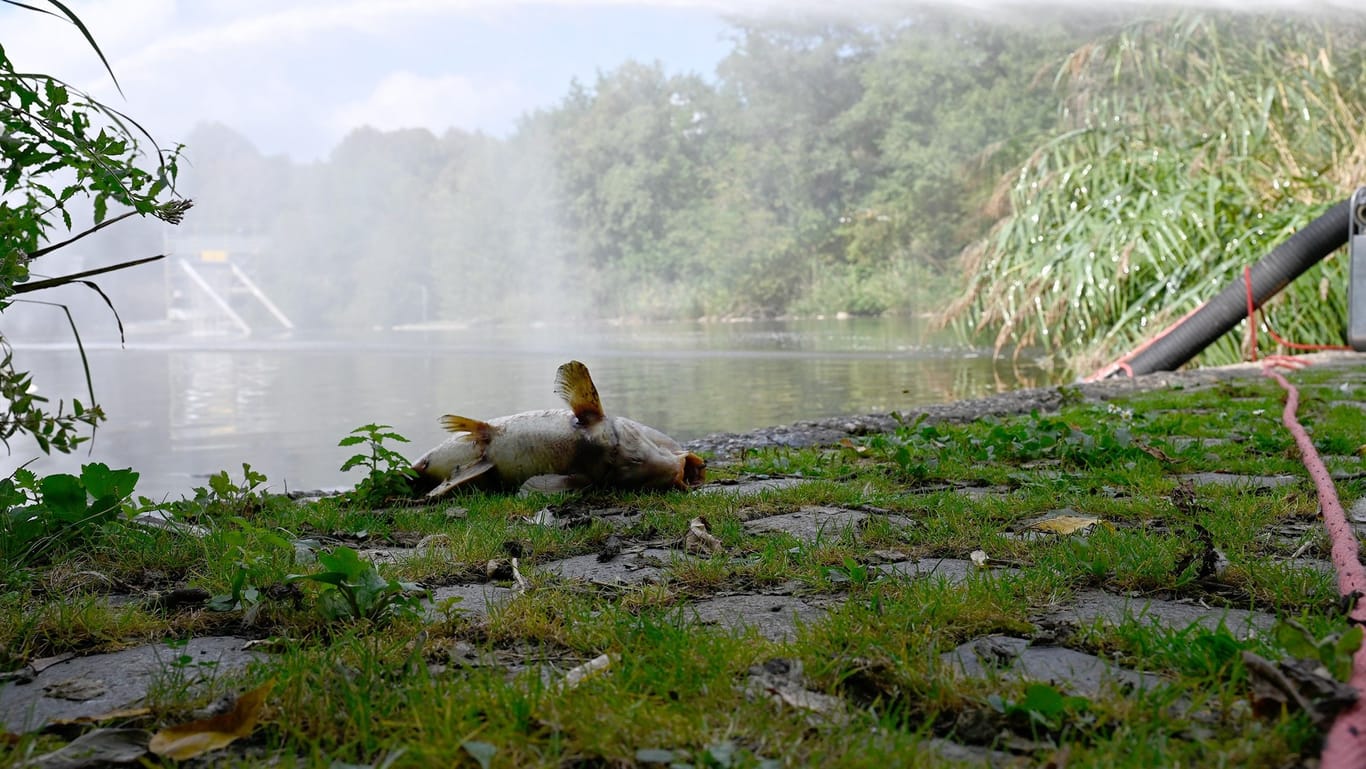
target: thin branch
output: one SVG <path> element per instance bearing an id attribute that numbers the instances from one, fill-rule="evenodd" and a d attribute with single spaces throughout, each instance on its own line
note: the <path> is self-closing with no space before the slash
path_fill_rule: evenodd
<path id="1" fill-rule="evenodd" d="M 105 273 L 136 266 L 165 258 L 165 254 L 158 255 L 93 269 L 86 271 L 17 285 L 13 289 L 13 293 L 17 294 L 46 289 L 68 284 L 85 278 Z"/>
<path id="2" fill-rule="evenodd" d="M 29 260 L 36 259 L 56 250 L 64 247 L 117 222 L 139 213 L 138 211 L 134 210 L 124 213 L 103 222 L 64 241 L 30 252 L 26 255 Z"/>

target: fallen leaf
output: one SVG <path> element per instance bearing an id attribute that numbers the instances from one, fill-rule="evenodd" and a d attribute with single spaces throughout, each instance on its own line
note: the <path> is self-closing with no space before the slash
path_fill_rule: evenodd
<path id="1" fill-rule="evenodd" d="M 1354 704 L 1358 697 L 1357 689 L 1333 678 L 1331 673 L 1317 660 L 1290 658 L 1274 663 L 1250 651 L 1244 651 L 1241 657 L 1249 675 L 1250 699 L 1254 712 L 1263 717 L 1274 718 L 1284 711 L 1304 711 L 1317 725 L 1326 726 L 1332 723 L 1338 713 Z"/>
<path id="2" fill-rule="evenodd" d="M 559 520 L 554 513 L 549 507 L 539 509 L 533 516 L 524 516 L 520 519 L 528 524 L 549 527 L 556 527 L 560 525 Z"/>
<path id="3" fill-rule="evenodd" d="M 148 733 L 141 729 L 96 729 L 82 735 L 58 750 L 42 755 L 23 764 L 26 769 L 84 769 L 88 767 L 102 767 L 112 764 L 128 764 L 141 758 L 148 752 Z"/>
<path id="4" fill-rule="evenodd" d="M 240 696 L 232 711 L 217 716 L 163 729 L 152 737 L 149 747 L 151 751 L 161 756 L 178 760 L 193 758 L 223 747 L 242 737 L 249 735 L 258 721 L 267 696 L 274 684 L 273 679 Z"/>
<path id="5" fill-rule="evenodd" d="M 102 680 L 87 678 L 72 678 L 44 686 L 43 688 L 45 695 L 49 697 L 74 701 L 86 701 L 98 698 L 108 693 L 108 687 Z"/>
<path id="6" fill-rule="evenodd" d="M 1069 515 L 1058 515 L 1033 522 L 1027 527 L 1034 530 L 1061 535 L 1066 535 L 1086 530 L 1101 522 L 1099 518 L 1087 516 Z"/>
<path id="7" fill-rule="evenodd" d="M 67 719 L 54 719 L 50 721 L 51 725 L 60 726 L 96 723 L 118 719 L 131 719 L 149 715 L 152 711 L 147 707 L 128 707 L 97 714 Z"/>
<path id="8" fill-rule="evenodd" d="M 689 552 L 708 555 L 724 552 L 724 547 L 719 539 L 710 533 L 708 524 L 705 518 L 699 516 L 690 521 L 688 531 L 684 538 L 684 550 Z"/>
<path id="9" fill-rule="evenodd" d="M 588 678 L 605 670 L 611 665 L 611 655 L 603 654 L 568 671 L 560 683 L 560 687 L 564 689 L 571 689 L 576 687 Z"/>
<path id="10" fill-rule="evenodd" d="M 482 741 L 468 740 L 461 743 L 461 747 L 477 762 L 482 769 L 488 769 L 497 750 L 496 746 Z"/>

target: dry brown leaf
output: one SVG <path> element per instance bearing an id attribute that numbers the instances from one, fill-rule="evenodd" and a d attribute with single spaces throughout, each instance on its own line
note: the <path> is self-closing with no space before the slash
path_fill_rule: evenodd
<path id="1" fill-rule="evenodd" d="M 708 555 L 724 552 L 724 547 L 719 539 L 710 533 L 708 524 L 705 518 L 700 516 L 690 520 L 689 529 L 684 539 L 684 549 L 689 552 Z"/>
<path id="2" fill-rule="evenodd" d="M 1028 528 L 1053 534 L 1066 535 L 1086 530 L 1100 522 L 1099 518 L 1087 516 L 1061 515 L 1044 519 L 1030 524 Z"/>
<path id="3" fill-rule="evenodd" d="M 217 716 L 163 729 L 152 737 L 149 749 L 158 755 L 177 760 L 189 759 L 226 746 L 239 738 L 249 735 L 258 721 L 267 696 L 275 683 L 273 679 L 239 697 L 232 711 Z"/>
<path id="4" fill-rule="evenodd" d="M 97 714 L 84 716 L 68 719 L 54 719 L 49 722 L 57 726 L 97 723 L 105 721 L 139 718 L 151 714 L 151 708 L 139 706 L 117 709 Z"/>

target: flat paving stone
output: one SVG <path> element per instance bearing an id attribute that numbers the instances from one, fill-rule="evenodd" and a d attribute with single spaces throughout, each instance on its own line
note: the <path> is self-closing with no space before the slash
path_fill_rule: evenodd
<path id="1" fill-rule="evenodd" d="M 1093 590 L 1080 593 L 1074 601 L 1049 613 L 1048 618 L 1057 621 L 1068 621 L 1085 624 L 1100 620 L 1113 624 L 1120 624 L 1128 620 L 1178 630 L 1183 630 L 1197 624 L 1213 631 L 1222 623 L 1236 638 L 1244 639 L 1254 634 L 1268 632 L 1276 622 L 1276 616 L 1267 613 L 1234 608 L 1215 608 L 1154 598 L 1132 598 Z"/>
<path id="2" fill-rule="evenodd" d="M 1173 476 L 1179 481 L 1190 481 L 1196 485 L 1213 485 L 1242 487 L 1258 489 L 1270 489 L 1298 483 L 1302 479 L 1295 475 L 1284 475 L 1266 476 L 1229 473 L 1202 472 Z"/>
<path id="3" fill-rule="evenodd" d="M 476 616 L 486 616 L 492 607 L 506 603 L 516 594 L 514 590 L 494 585 L 476 583 L 476 584 L 445 586 L 432 591 L 430 604 L 427 609 L 428 619 L 437 619 L 440 615 L 439 607 L 444 602 L 454 598 L 459 599 L 452 607 L 457 611 Z"/>
<path id="4" fill-rule="evenodd" d="M 690 557 L 680 550 L 649 548 L 639 552 L 623 552 L 607 562 L 600 561 L 597 554 L 582 555 L 543 564 L 536 568 L 555 574 L 567 579 L 580 579 L 593 582 L 615 584 L 636 584 L 657 579 L 663 571 L 661 564 L 667 564 L 672 560 Z"/>
<path id="5" fill-rule="evenodd" d="M 824 616 L 825 611 L 793 596 L 770 595 L 737 595 L 712 598 L 695 603 L 685 610 L 685 614 L 691 614 L 698 621 L 705 624 L 716 624 L 729 629 L 753 629 L 766 638 L 777 641 L 784 641 L 794 639 L 797 626 L 815 621 Z"/>
<path id="6" fill-rule="evenodd" d="M 52 722 L 94 716 L 138 705 L 159 676 L 171 677 L 180 685 L 196 686 L 243 668 L 250 662 L 265 658 L 264 652 L 244 650 L 247 639 L 233 636 L 193 638 L 185 646 L 171 647 L 163 643 L 151 644 L 116 652 L 76 657 L 45 667 L 28 683 L 0 683 L 0 732 L 20 733 L 37 730 Z"/>
<path id="7" fill-rule="evenodd" d="M 803 478 L 784 478 L 749 479 L 739 481 L 735 483 L 718 483 L 705 485 L 692 491 L 697 494 L 722 494 L 734 496 L 753 496 L 768 492 L 796 487 L 811 482 Z"/>
<path id="8" fill-rule="evenodd" d="M 1004 636 L 988 636 L 967 642 L 940 656 L 940 661 L 956 673 L 971 678 L 998 678 L 1049 683 L 1069 694 L 1094 697 L 1109 687 L 1118 687 L 1124 690 L 1155 688 L 1165 682 L 1161 677 L 1151 673 L 1133 671 L 1096 656 L 1063 647 L 1049 646 L 1032 646 L 1027 639 Z"/>
<path id="9" fill-rule="evenodd" d="M 1016 574 L 1019 570 L 1012 568 L 998 569 L 978 566 L 970 560 L 947 558 L 926 558 L 882 564 L 873 567 L 875 571 L 886 576 L 903 577 L 928 577 L 943 578 L 951 584 L 961 584 L 974 575 L 991 575 Z"/>
<path id="10" fill-rule="evenodd" d="M 753 519 L 744 523 L 745 529 L 751 533 L 768 533 L 783 532 L 803 541 L 813 541 L 823 538 L 837 538 L 847 530 L 857 531 L 857 527 L 866 520 L 879 516 L 863 511 L 824 506 L 806 506 L 795 512 Z M 890 515 L 885 517 L 895 524 L 905 526 L 914 525 L 913 521 L 903 516 Z"/>
<path id="11" fill-rule="evenodd" d="M 975 501 L 980 501 L 984 499 L 999 499 L 1007 497 L 1012 493 L 1011 487 L 1000 485 L 993 485 L 991 486 L 966 486 L 955 489 L 957 493 Z"/>

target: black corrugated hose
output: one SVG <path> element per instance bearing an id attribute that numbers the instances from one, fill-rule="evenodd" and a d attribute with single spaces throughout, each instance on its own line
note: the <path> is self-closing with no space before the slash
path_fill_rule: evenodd
<path id="1" fill-rule="evenodd" d="M 1247 317 L 1247 288 L 1241 276 L 1207 303 L 1160 334 L 1157 338 L 1097 374 L 1095 378 L 1108 378 L 1123 374 L 1138 375 L 1160 371 L 1172 371 L 1184 364 Z M 1250 279 L 1255 306 L 1259 307 L 1312 266 L 1347 242 L 1350 220 L 1351 198 L 1341 202 L 1283 242 L 1250 269 Z"/>

